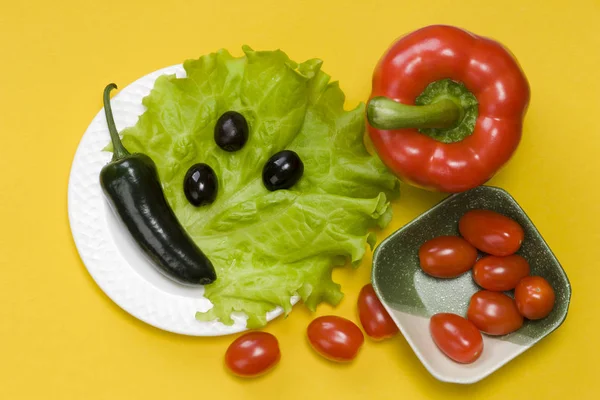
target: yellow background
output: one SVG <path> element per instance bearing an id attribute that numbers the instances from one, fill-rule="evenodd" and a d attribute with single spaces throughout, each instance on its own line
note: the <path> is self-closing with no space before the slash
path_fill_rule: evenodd
<path id="1" fill-rule="evenodd" d="M 600 4 L 597 0 L 547 1 L 475 1 L 407 0 L 355 2 L 343 1 L 175 1 L 73 0 L 53 2 L 24 0 L 0 4 L 0 304 L 0 399 L 439 399 L 487 398 L 492 399 L 597 398 L 600 382 L 595 368 L 600 357 L 599 335 L 600 221 L 599 191 L 600 151 Z M 100 291 L 79 259 L 68 227 L 66 194 L 71 161 L 83 132 L 101 107 L 101 90 L 111 80 L 123 87 L 146 73 L 225 47 L 238 54 L 243 43 L 260 50 L 282 48 L 295 60 L 322 57 L 325 71 L 341 82 L 350 106 L 368 98 L 372 70 L 380 55 L 397 36 L 432 23 L 450 23 L 499 40 L 515 53 L 531 81 L 532 97 L 521 145 L 512 161 L 491 183 L 505 188 L 521 203 L 564 266 L 574 288 L 570 312 L 562 328 L 479 384 L 462 386 L 440 383 L 429 375 L 401 336 L 383 343 L 366 342 L 356 362 L 346 366 L 331 364 L 312 353 L 305 339 L 305 327 L 314 316 L 298 305 L 288 319 L 275 321 L 265 329 L 278 336 L 283 356 L 275 371 L 257 380 L 245 381 L 231 377 L 221 363 L 231 338 L 190 338 L 159 331 L 126 314 Z M 338 308 L 320 307 L 317 314 L 334 313 L 354 318 L 358 289 L 369 280 L 370 258 L 358 270 L 335 272 L 347 295 Z M 387 235 L 436 203 L 442 196 L 404 187 L 403 196 L 395 205 L 395 219 Z"/>

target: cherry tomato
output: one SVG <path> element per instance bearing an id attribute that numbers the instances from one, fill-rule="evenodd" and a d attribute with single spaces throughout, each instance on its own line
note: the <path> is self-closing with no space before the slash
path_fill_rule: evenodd
<path id="1" fill-rule="evenodd" d="M 484 257 L 477 261 L 473 269 L 473 277 L 476 283 L 485 289 L 493 291 L 506 291 L 514 289 L 521 279 L 529 275 L 530 271 L 530 266 L 526 259 L 518 255 L 514 254 L 504 257 L 490 256 Z"/>
<path id="2" fill-rule="evenodd" d="M 260 375 L 266 372 L 276 365 L 280 359 L 280 351 L 277 339 L 271 333 L 255 331 L 257 332 L 249 332 L 239 337 L 231 343 L 226 352 L 225 357 L 226 366 L 235 374 L 244 377 L 252 377 Z"/>
<path id="3" fill-rule="evenodd" d="M 455 361 L 461 363 L 471 363 L 479 358 L 483 350 L 483 339 L 481 333 L 473 323 L 466 319 L 458 315 L 449 313 L 440 313 L 431 317 L 430 322 L 430 332 L 434 342 L 442 352 Z"/>
<path id="4" fill-rule="evenodd" d="M 478 249 L 486 253 L 497 256 L 505 256 L 513 254 L 519 249 L 524 238 L 524 232 L 521 226 L 514 220 L 501 214 L 488 210 L 471 210 L 462 216 L 459 222 L 459 230 L 462 236 L 470 243 Z"/>
<path id="5" fill-rule="evenodd" d="M 477 250 L 463 238 L 456 236 L 439 236 L 424 243 L 419 250 L 419 258 L 421 267 L 425 273 L 438 278 L 451 278 L 459 276 L 472 268 L 476 261 L 477 257 Z"/>
<path id="6" fill-rule="evenodd" d="M 472 296 L 470 302 L 467 313 L 467 317 L 479 330 L 490 335 L 504 335 L 518 330 L 523 325 L 523 317 L 519 312 L 513 299 L 502 293 L 489 291 L 479 291 Z"/>
<path id="7" fill-rule="evenodd" d="M 336 316 L 323 316 L 315 319 L 310 323 L 307 329 L 308 338 L 314 350 L 326 358 L 333 361 L 344 362 L 350 361 L 355 358 L 364 341 L 364 335 L 358 326 L 352 322 L 344 318 Z"/>
<path id="8" fill-rule="evenodd" d="M 358 301 L 358 310 L 359 318 L 363 328 L 368 336 L 376 340 L 380 340 L 392 337 L 397 334 L 398 328 L 385 309 L 375 292 L 372 285 L 369 283 L 362 288 L 359 294 Z"/>
<path id="9" fill-rule="evenodd" d="M 555 293 L 551 285 L 544 278 L 537 276 L 530 276 L 522 279 L 515 288 L 515 299 L 518 310 L 523 316 L 531 320 L 541 319 L 547 316 L 553 309 L 555 301 Z"/>

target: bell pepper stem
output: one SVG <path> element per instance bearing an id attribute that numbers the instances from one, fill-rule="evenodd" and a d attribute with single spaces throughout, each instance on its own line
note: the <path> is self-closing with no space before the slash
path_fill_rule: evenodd
<path id="1" fill-rule="evenodd" d="M 105 114 L 110 135 L 113 147 L 113 161 L 121 159 L 130 154 L 123 145 L 119 136 L 114 120 L 111 107 L 110 100 L 110 93 L 112 89 L 116 89 L 118 85 L 111 83 L 105 87 L 103 99 L 104 105 Z"/>
<path id="2" fill-rule="evenodd" d="M 460 105 L 449 99 L 441 99 L 433 103 L 425 105 L 409 105 L 403 104 L 383 96 L 372 98 L 368 103 L 367 108 L 367 118 L 372 127 L 377 129 L 388 130 L 410 128 L 450 128 L 456 126 L 460 121 L 464 115 L 464 111 Z"/>

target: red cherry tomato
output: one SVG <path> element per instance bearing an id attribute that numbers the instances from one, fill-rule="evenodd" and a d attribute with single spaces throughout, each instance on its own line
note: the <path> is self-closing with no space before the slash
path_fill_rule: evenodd
<path id="1" fill-rule="evenodd" d="M 555 293 L 552 287 L 544 278 L 537 276 L 530 276 L 522 279 L 515 288 L 515 299 L 518 310 L 523 316 L 531 320 L 541 319 L 547 316 L 553 309 L 555 301 Z"/>
<path id="2" fill-rule="evenodd" d="M 310 323 L 307 329 L 307 333 L 309 341 L 314 350 L 326 358 L 333 361 L 344 362 L 350 361 L 355 358 L 364 341 L 364 335 L 358 326 L 352 322 L 344 318 L 336 316 L 323 316 L 315 319 Z"/>
<path id="3" fill-rule="evenodd" d="M 521 226 L 514 220 L 501 214 L 488 210 L 471 210 L 462 216 L 459 222 L 459 230 L 461 235 L 470 243 L 478 249 L 486 253 L 497 256 L 505 256 L 513 254 L 519 249 L 524 238 L 524 232 Z"/>
<path id="4" fill-rule="evenodd" d="M 244 377 L 252 377 L 260 375 L 266 372 L 276 365 L 280 359 L 280 351 L 277 339 L 269 332 L 248 332 L 234 340 L 228 348 L 225 355 L 225 361 L 226 365 L 234 374 Z"/>
<path id="5" fill-rule="evenodd" d="M 523 325 L 523 318 L 517 308 L 514 300 L 502 293 L 489 291 L 479 291 L 472 296 L 470 302 L 467 313 L 467 317 L 479 330 L 490 335 L 504 335 L 518 330 Z"/>
<path id="6" fill-rule="evenodd" d="M 476 283 L 485 289 L 493 291 L 506 291 L 514 289 L 521 279 L 529 275 L 530 271 L 530 266 L 526 259 L 518 255 L 514 254 L 504 257 L 490 256 L 484 257 L 477 261 L 473 269 L 473 277 Z"/>
<path id="7" fill-rule="evenodd" d="M 477 257 L 477 250 L 463 238 L 456 236 L 439 236 L 424 243 L 419 250 L 419 258 L 421 267 L 425 273 L 438 278 L 451 278 L 459 276 L 472 268 L 476 261 Z"/>
<path id="8" fill-rule="evenodd" d="M 458 315 L 449 313 L 440 313 L 431 317 L 430 322 L 430 332 L 434 341 L 440 350 L 450 358 L 459 363 L 471 363 L 479 358 L 483 350 L 483 339 L 481 333 L 473 323 L 466 319 Z"/>
<path id="9" fill-rule="evenodd" d="M 369 283 L 362 288 L 359 294 L 358 301 L 358 310 L 359 318 L 363 328 L 368 336 L 376 340 L 380 340 L 392 337 L 397 334 L 398 328 L 389 315 L 374 291 L 373 286 Z"/>

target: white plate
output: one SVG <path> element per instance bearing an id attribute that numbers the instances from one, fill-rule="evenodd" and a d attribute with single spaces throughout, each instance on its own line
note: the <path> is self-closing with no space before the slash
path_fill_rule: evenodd
<path id="1" fill-rule="evenodd" d="M 236 333 L 246 329 L 246 315 L 233 315 L 234 325 L 227 326 L 217 321 L 201 322 L 195 319 L 195 311 L 206 311 L 212 307 L 210 301 L 203 297 L 203 288 L 194 288 L 180 285 L 165 277 L 152 266 L 109 207 L 100 187 L 99 176 L 102 167 L 111 160 L 112 154 L 101 151 L 109 141 L 109 134 L 103 108 L 93 120 L 81 140 L 72 164 L 68 190 L 68 209 L 72 234 L 81 259 L 97 284 L 116 304 L 135 317 L 158 328 L 175 333 L 198 336 L 216 336 Z M 175 65 L 154 72 L 141 78 L 117 93 L 111 103 L 118 130 L 134 125 L 145 110 L 141 100 L 150 93 L 156 79 L 162 74 L 175 74 L 179 77 L 186 76 L 182 65 Z M 283 309 L 278 308 L 267 314 L 269 321 L 281 314 Z M 100 87 L 97 98 L 101 99 L 102 91 Z M 293 297 L 292 303 L 298 302 L 298 297 Z"/>

